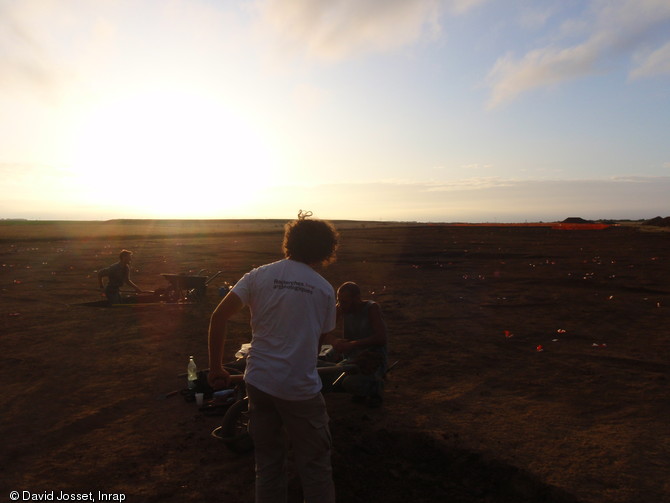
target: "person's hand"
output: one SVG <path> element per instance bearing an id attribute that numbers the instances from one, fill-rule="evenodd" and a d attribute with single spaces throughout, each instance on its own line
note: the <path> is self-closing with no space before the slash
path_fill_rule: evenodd
<path id="1" fill-rule="evenodd" d="M 333 347 L 337 352 L 342 353 L 347 353 L 353 350 L 354 346 L 352 342 L 344 339 L 338 339 L 332 342 Z"/>
<path id="2" fill-rule="evenodd" d="M 222 368 L 218 369 L 210 369 L 208 376 L 208 383 L 215 391 L 223 389 L 228 388 L 230 377 L 230 375 L 225 369 Z"/>

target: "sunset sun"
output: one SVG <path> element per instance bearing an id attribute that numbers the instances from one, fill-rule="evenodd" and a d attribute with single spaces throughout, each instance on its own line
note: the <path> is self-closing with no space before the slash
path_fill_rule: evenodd
<path id="1" fill-rule="evenodd" d="M 271 183 L 274 171 L 272 158 L 263 140 L 250 124 L 215 100 L 184 93 L 153 92 L 114 101 L 93 108 L 82 122 L 73 149 L 72 168 L 85 188 L 93 192 L 98 201 L 109 204 L 124 204 L 144 214 L 155 216 L 180 217 L 198 216 L 218 211 L 230 211 L 252 203 L 257 194 Z"/>

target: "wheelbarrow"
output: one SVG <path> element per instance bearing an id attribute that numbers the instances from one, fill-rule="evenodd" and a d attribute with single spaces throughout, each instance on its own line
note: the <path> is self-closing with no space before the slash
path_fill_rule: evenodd
<path id="1" fill-rule="evenodd" d="M 169 286 L 161 292 L 165 297 L 166 301 L 171 302 L 196 302 L 203 301 L 206 297 L 206 288 L 209 283 L 221 274 L 222 270 L 209 277 L 202 275 L 204 269 L 196 275 L 165 273 L 160 274 L 168 281 Z"/>

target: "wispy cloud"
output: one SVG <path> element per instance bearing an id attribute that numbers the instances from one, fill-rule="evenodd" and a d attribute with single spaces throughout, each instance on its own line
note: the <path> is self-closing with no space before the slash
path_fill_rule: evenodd
<path id="1" fill-rule="evenodd" d="M 462 169 L 471 170 L 490 170 L 494 166 L 491 164 L 471 163 L 473 164 L 469 164 L 460 166 Z"/>
<path id="2" fill-rule="evenodd" d="M 82 93 L 94 93 L 112 88 L 132 87 L 147 81 L 185 81 L 204 74 L 209 81 L 217 73 L 217 64 L 224 59 L 228 65 L 244 60 L 239 46 L 248 47 L 249 43 L 247 26 L 241 26 L 241 15 L 232 6 L 214 7 L 211 2 L 179 0 L 169 2 L 151 1 L 115 0 L 54 2 L 50 0 L 27 0 L 19 2 L 0 0 L 0 90 L 41 98 L 52 98 L 71 93 L 80 102 Z"/>
<path id="3" fill-rule="evenodd" d="M 0 4 L 0 45 L 3 49 L 0 53 L 0 85 L 5 91 L 23 89 L 27 88 L 28 92 L 36 92 L 42 95 L 51 95 L 58 80 L 58 68 L 45 46 L 23 23 L 16 13 L 5 4 Z"/>
<path id="4" fill-rule="evenodd" d="M 642 219 L 667 214 L 667 194 L 670 189 L 670 177 L 643 177 L 583 180 L 517 180 L 489 177 L 464 179 L 445 182 L 417 182 L 401 180 L 361 183 L 326 184 L 313 186 L 307 191 L 302 187 L 286 186 L 267 195 L 267 203 L 289 214 L 296 201 L 322 215 L 336 215 L 340 218 L 361 218 L 362 213 L 372 218 L 391 220 L 494 222 L 557 221 L 572 216 L 594 219 L 606 218 L 619 219 Z M 362 201 L 351 213 L 342 204 L 343 200 Z"/>
<path id="5" fill-rule="evenodd" d="M 491 0 L 448 0 L 443 3 L 447 9 L 455 13 L 459 14 L 464 13 L 478 6 L 486 3 Z"/>
<path id="6" fill-rule="evenodd" d="M 338 60 L 356 54 L 367 52 L 378 52 L 401 47 L 420 38 L 424 32 L 435 33 L 439 31 L 439 6 L 437 1 L 415 0 L 370 0 L 362 2 L 353 0 L 333 0 L 326 2 L 316 2 L 309 0 L 263 0 L 259 5 L 262 19 L 281 39 L 294 44 L 294 48 L 302 48 L 310 57 L 326 60 Z"/>
<path id="7" fill-rule="evenodd" d="M 488 79 L 492 86 L 492 90 L 489 105 L 493 107 L 514 99 L 519 95 L 531 89 L 553 85 L 585 75 L 595 73 L 598 56 L 597 52 L 585 45 L 563 49 L 553 47 L 535 50 L 528 53 L 521 59 L 516 59 L 513 55 L 509 54 L 499 59 L 489 74 Z"/>
<path id="8" fill-rule="evenodd" d="M 336 61 L 363 54 L 393 50 L 409 45 L 423 39 L 436 37 L 441 31 L 440 16 L 445 13 L 458 15 L 490 0 L 451 0 L 447 1 L 431 0 L 331 0 L 324 2 L 309 0 L 259 0 L 257 7 L 263 23 L 271 28 L 279 38 L 297 50 L 305 51 L 306 55 L 317 60 Z"/>
<path id="9" fill-rule="evenodd" d="M 670 41 L 661 47 L 653 51 L 647 53 L 637 58 L 637 67 L 631 72 L 630 77 L 635 79 L 660 75 L 670 75 Z"/>
<path id="10" fill-rule="evenodd" d="M 552 5 L 544 5 L 540 6 L 534 5 L 530 8 L 522 13 L 519 20 L 519 24 L 525 29 L 534 30 L 543 28 L 551 17 L 556 14 L 557 8 L 557 4 Z"/>
<path id="11" fill-rule="evenodd" d="M 647 47 L 659 44 L 659 38 L 665 44 L 653 51 L 631 72 L 631 76 L 640 77 L 665 72 L 670 63 L 670 49 L 667 42 L 670 23 L 670 3 L 666 0 L 593 0 L 586 19 L 570 19 L 564 22 L 559 30 L 559 34 L 589 33 L 580 43 L 569 45 L 553 44 L 533 49 L 520 57 L 509 53 L 499 58 L 488 75 L 487 81 L 491 89 L 489 107 L 494 107 L 517 98 L 520 94 L 536 88 L 545 87 L 610 70 L 609 62 L 613 58 L 617 60 L 628 59 L 637 51 Z"/>
<path id="12" fill-rule="evenodd" d="M 384 180 L 371 182 L 304 185 L 287 185 L 269 188 L 254 209 L 259 213 L 246 216 L 267 218 L 268 214 L 292 214 L 297 203 L 325 218 L 379 219 L 392 220 L 493 222 L 554 221 L 574 216 L 592 219 L 605 218 L 620 218 L 637 219 L 668 215 L 667 195 L 670 191 L 670 176 L 660 177 L 629 176 L 586 180 L 523 180 L 498 177 L 475 177 L 445 181 L 419 182 L 408 179 Z M 83 218 L 117 218 L 121 215 L 132 215 L 132 208 L 110 209 L 101 206 L 93 207 L 76 178 L 66 168 L 41 166 L 0 163 L 0 192 L 6 195 L 0 203 L 0 215 L 4 218 Z M 60 198 L 62 192 L 67 194 L 66 202 Z M 355 205 L 342 203 L 345 201 L 358 201 Z M 81 213 L 84 206 L 88 208 L 87 213 Z"/>
<path id="13" fill-rule="evenodd" d="M 435 182 L 423 184 L 424 190 L 431 192 L 449 192 L 465 190 L 475 190 L 488 189 L 496 187 L 505 187 L 513 185 L 515 182 L 511 180 L 507 180 L 500 177 L 476 177 L 462 178 L 447 182 Z"/>

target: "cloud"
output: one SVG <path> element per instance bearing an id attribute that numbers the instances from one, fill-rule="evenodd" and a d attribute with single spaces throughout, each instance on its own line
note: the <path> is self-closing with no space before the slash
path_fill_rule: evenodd
<path id="1" fill-rule="evenodd" d="M 519 95 L 531 89 L 553 85 L 594 72 L 597 55 L 590 47 L 582 46 L 564 49 L 552 48 L 539 49 L 529 52 L 522 59 L 517 60 L 510 54 L 499 59 L 489 74 L 488 79 L 492 86 L 492 90 L 489 105 L 493 107 L 514 99 Z"/>
<path id="2" fill-rule="evenodd" d="M 507 180 L 499 177 L 469 177 L 446 182 L 434 182 L 426 184 L 422 184 L 427 192 L 449 192 L 467 190 L 478 190 L 499 187 L 504 187 L 513 185 L 515 182 L 511 180 Z"/>
<path id="3" fill-rule="evenodd" d="M 560 221 L 572 215 L 590 219 L 640 219 L 667 214 L 667 194 L 670 189 L 670 177 L 637 177 L 613 179 L 575 180 L 514 180 L 491 177 L 487 178 L 474 178 L 444 182 L 418 182 L 404 180 L 314 185 L 306 191 L 305 187 L 285 186 L 267 194 L 266 203 L 278 213 L 290 214 L 297 201 L 325 218 L 342 219 L 375 219 L 405 221 L 488 222 Z M 359 200 L 355 208 L 341 201 Z"/>
<path id="4" fill-rule="evenodd" d="M 638 66 L 631 72 L 630 76 L 632 79 L 636 79 L 655 76 L 659 75 L 670 74 L 670 42 L 638 59 Z"/>
<path id="5" fill-rule="evenodd" d="M 437 19 L 438 7 L 437 2 L 418 0 L 370 0 L 363 2 L 348 0 L 332 0 L 328 2 L 316 2 L 309 0 L 266 0 L 262 7 L 263 18 L 281 38 L 291 41 L 302 47 L 308 55 L 317 59 L 336 60 L 361 52 L 376 52 L 394 49 L 415 41 L 420 38 L 426 24 L 433 33 L 439 30 Z"/>
<path id="6" fill-rule="evenodd" d="M 446 2 L 447 8 L 453 12 L 459 14 L 464 13 L 489 1 L 490 0 L 452 0 Z"/>
<path id="7" fill-rule="evenodd" d="M 265 189 L 262 200 L 251 209 L 248 218 L 269 218 L 278 214 L 293 214 L 297 205 L 311 210 L 322 218 L 367 220 L 374 219 L 403 221 L 490 222 L 558 221 L 572 215 L 590 219 L 639 219 L 668 214 L 667 195 L 670 191 L 670 177 L 631 176 L 604 179 L 576 180 L 524 180 L 493 177 L 480 177 L 438 182 L 420 182 L 409 180 L 388 180 L 354 183 L 276 186 Z M 0 218 L 66 218 L 71 219 L 114 218 L 133 210 L 107 207 L 97 199 L 95 205 L 91 201 L 90 192 L 81 189 L 74 174 L 57 166 L 0 163 L 0 192 L 7 195 L 0 203 Z M 357 205 L 343 204 L 348 201 L 357 201 Z"/>
<path id="8" fill-rule="evenodd" d="M 280 40 L 318 60 L 335 61 L 361 54 L 394 50 L 416 42 L 426 37 L 436 37 L 441 31 L 440 16 L 445 11 L 455 14 L 461 14 L 489 0 L 451 0 L 447 2 L 436 0 L 331 0 L 324 2 L 309 0 L 260 0 L 257 7 L 264 25 L 269 27 Z"/>
<path id="9" fill-rule="evenodd" d="M 45 94 L 50 94 L 58 79 L 57 67 L 44 46 L 23 23 L 16 14 L 4 5 L 0 5 L 0 45 L 3 49 L 0 53 L 0 83 L 5 92 L 9 89 L 14 90 L 28 87 L 30 91 L 35 91 Z"/>
<path id="10" fill-rule="evenodd" d="M 470 170 L 482 170 L 480 169 L 488 170 L 494 167 L 493 166 L 492 164 L 471 163 L 473 164 L 469 164 L 460 166 L 460 168 Z"/>
<path id="11" fill-rule="evenodd" d="M 63 2 L 48 0 L 27 0 L 19 2 L 0 0 L 0 90 L 16 95 L 66 99 L 70 98 L 82 102 L 82 95 L 99 93 L 111 89 L 121 92 L 125 88 L 136 88 L 156 81 L 173 82 L 177 86 L 189 81 L 211 82 L 214 76 L 230 74 L 225 82 L 233 80 L 236 74 L 229 69 L 243 60 L 250 67 L 255 59 L 239 48 L 249 48 L 249 33 L 242 7 L 233 6 L 228 1 L 219 6 L 215 2 L 180 0 L 165 2 L 155 0 L 140 2 L 129 0 L 70 0 Z"/>
<path id="12" fill-rule="evenodd" d="M 548 6 L 534 6 L 522 13 L 519 22 L 521 27 L 531 30 L 539 29 L 544 27 L 549 19 L 555 14 L 557 10 L 556 4 Z"/>
<path id="13" fill-rule="evenodd" d="M 667 29 L 670 25 L 670 3 L 666 0 L 593 0 L 587 19 L 567 19 L 559 29 L 559 35 L 588 33 L 580 43 L 565 46 L 558 43 L 531 50 L 519 58 L 509 53 L 498 59 L 489 73 L 486 80 L 491 89 L 488 106 L 492 108 L 514 99 L 523 93 L 538 88 L 557 85 L 570 80 L 610 71 L 611 61 L 629 58 L 632 53 L 652 44 L 657 44 L 660 37 L 664 37 L 663 42 L 667 40 Z M 670 61 L 670 49 L 667 44 L 650 53 L 630 75 L 637 77 L 648 76 L 661 64 L 660 72 L 664 73 Z"/>

